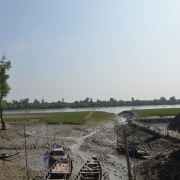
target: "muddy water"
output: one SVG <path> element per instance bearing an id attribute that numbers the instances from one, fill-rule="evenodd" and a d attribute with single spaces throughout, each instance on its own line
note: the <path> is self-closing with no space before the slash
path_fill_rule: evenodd
<path id="1" fill-rule="evenodd" d="M 53 162 L 50 157 L 48 151 L 46 151 L 46 153 L 44 155 L 43 160 L 43 164 L 46 169 L 49 169 L 53 164 Z"/>

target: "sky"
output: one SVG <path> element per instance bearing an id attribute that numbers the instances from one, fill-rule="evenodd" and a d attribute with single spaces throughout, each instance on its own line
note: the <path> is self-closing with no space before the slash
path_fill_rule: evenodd
<path id="1" fill-rule="evenodd" d="M 0 58 L 5 51 L 7 59 L 11 61 L 12 67 L 8 72 L 10 75 L 8 82 L 11 88 L 10 92 L 6 98 L 7 101 L 17 100 L 29 98 L 32 103 L 36 99 L 51 102 L 64 99 L 67 102 L 73 102 L 77 100 L 83 100 L 87 97 L 97 100 L 109 100 L 109 98 L 114 98 L 118 100 L 131 100 L 131 98 L 142 100 L 158 99 L 163 96 L 168 99 L 173 96 L 180 100 L 180 85 L 179 81 L 180 71 L 180 0 L 153 0 L 149 1 L 139 0 L 129 0 L 125 1 L 115 0 L 47 0 L 0 0 Z"/>

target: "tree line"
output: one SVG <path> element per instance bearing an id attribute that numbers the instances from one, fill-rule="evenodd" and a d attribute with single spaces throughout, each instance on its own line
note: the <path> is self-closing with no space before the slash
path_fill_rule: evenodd
<path id="1" fill-rule="evenodd" d="M 36 98 L 32 103 L 31 101 L 30 103 L 28 98 L 22 99 L 19 101 L 14 100 L 11 102 L 9 102 L 5 100 L 3 102 L 3 108 L 7 110 L 29 109 L 41 109 L 60 108 L 76 108 L 95 107 L 106 107 L 125 106 L 133 106 L 152 105 L 171 105 L 180 104 L 180 99 L 176 99 L 175 96 L 171 97 L 168 99 L 162 96 L 160 99 L 148 100 L 136 100 L 132 97 L 131 101 L 115 100 L 117 99 L 111 98 L 107 101 L 105 100 L 102 101 L 100 100 L 93 101 L 92 98 L 87 98 L 83 100 L 72 102 L 73 103 L 64 102 L 64 100 L 55 102 L 47 102 L 43 99 L 44 100 L 38 101 Z"/>

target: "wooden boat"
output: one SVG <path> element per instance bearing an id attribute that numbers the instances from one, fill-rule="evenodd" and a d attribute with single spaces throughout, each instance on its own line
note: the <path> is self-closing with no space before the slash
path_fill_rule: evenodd
<path id="1" fill-rule="evenodd" d="M 16 155 L 20 153 L 21 152 L 16 152 L 18 153 L 10 154 L 6 153 L 2 154 L 0 154 L 0 159 L 3 159 L 11 157 Z"/>
<path id="2" fill-rule="evenodd" d="M 129 155 L 131 155 L 132 157 L 133 153 L 133 149 L 131 148 L 135 148 L 136 149 L 135 156 L 140 156 L 138 157 L 143 156 L 148 156 L 149 154 L 144 150 L 140 148 L 135 146 L 136 145 L 131 144 L 127 144 L 127 147 L 129 151 Z M 118 142 L 118 148 L 121 150 L 119 151 L 125 152 L 125 147 L 124 142 Z"/>
<path id="3" fill-rule="evenodd" d="M 48 151 L 49 155 L 53 161 L 54 162 L 55 162 L 60 159 L 63 160 L 65 160 L 70 159 L 69 155 L 65 152 L 64 148 L 59 145 L 55 143 L 56 144 L 53 144 L 50 146 Z"/>
<path id="4" fill-rule="evenodd" d="M 68 159 L 58 159 L 52 166 L 44 177 L 43 180 L 50 180 L 48 179 L 54 180 L 52 179 L 57 180 L 69 180 L 72 172 L 73 167 L 72 164 L 72 160 L 70 160 L 70 158 Z"/>
<path id="5" fill-rule="evenodd" d="M 100 163 L 97 159 L 95 155 L 93 155 L 91 159 L 92 160 L 87 160 L 87 161 L 80 170 L 74 179 L 75 180 L 101 180 L 102 176 L 102 169 Z"/>

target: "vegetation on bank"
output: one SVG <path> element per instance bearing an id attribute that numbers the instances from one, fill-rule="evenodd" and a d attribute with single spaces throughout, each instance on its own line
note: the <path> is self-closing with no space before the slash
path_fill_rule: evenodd
<path id="1" fill-rule="evenodd" d="M 101 111 L 96 111 L 90 116 L 89 121 L 93 121 L 98 122 L 104 120 L 102 121 L 112 119 L 116 116 L 115 115 L 114 113 L 110 113 Z"/>
<path id="2" fill-rule="evenodd" d="M 100 101 L 102 100 L 93 101 L 92 98 L 88 98 L 88 97 L 84 100 L 77 101 L 70 103 L 66 102 L 65 103 L 63 98 L 62 101 L 52 102 L 47 102 L 43 99 L 44 100 L 38 101 L 36 98 L 32 103 L 31 101 L 30 103 L 28 98 L 24 99 L 22 99 L 19 101 L 14 100 L 11 102 L 3 101 L 3 108 L 7 110 L 27 109 L 41 109 L 60 108 L 76 108 L 95 107 L 105 107 L 124 106 L 133 106 L 152 105 L 171 105 L 180 104 L 180 99 L 176 99 L 174 95 L 173 97 L 170 97 L 168 101 L 165 97 L 161 97 L 160 99 L 148 100 L 136 100 L 133 98 L 129 101 L 117 100 L 113 98 L 108 99 L 110 100 L 104 101 L 106 100 Z"/>
<path id="3" fill-rule="evenodd" d="M 174 116 L 180 113 L 180 108 L 165 108 L 161 109 L 148 109 L 134 110 L 137 112 L 142 116 L 140 117 L 155 116 Z"/>
<path id="4" fill-rule="evenodd" d="M 89 111 L 84 111 L 80 112 L 63 112 L 45 113 L 38 113 L 20 114 L 4 114 L 4 118 L 6 122 L 22 122 L 27 120 L 28 122 L 33 123 L 84 123 L 85 121 L 85 119 L 84 118 L 91 112 Z M 115 116 L 111 113 L 95 111 L 87 120 L 88 121 L 96 121 L 94 122 L 111 119 Z"/>

